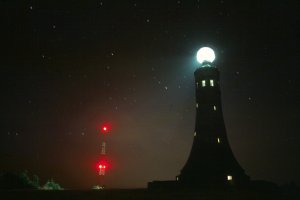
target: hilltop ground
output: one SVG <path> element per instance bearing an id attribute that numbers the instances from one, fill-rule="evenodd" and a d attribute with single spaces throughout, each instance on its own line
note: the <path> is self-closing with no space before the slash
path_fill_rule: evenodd
<path id="1" fill-rule="evenodd" d="M 126 200 L 143 199 L 152 200 L 150 199 L 161 200 L 181 200 L 185 199 L 212 200 L 267 200 L 265 199 L 279 200 L 300 199 L 300 194 L 299 190 L 295 189 L 282 189 L 274 191 L 248 190 L 237 190 L 233 189 L 219 190 L 214 189 L 198 190 L 158 190 L 136 189 L 114 189 L 110 190 L 87 190 L 83 191 L 75 190 L 49 191 L 34 190 L 20 191 L 15 190 L 7 191 L 0 191 L 0 198 L 7 200 L 21 199 L 23 200 L 27 199 L 36 200 L 46 200 L 50 199 L 61 200 L 94 200 L 105 199 L 110 200 L 121 199 Z"/>

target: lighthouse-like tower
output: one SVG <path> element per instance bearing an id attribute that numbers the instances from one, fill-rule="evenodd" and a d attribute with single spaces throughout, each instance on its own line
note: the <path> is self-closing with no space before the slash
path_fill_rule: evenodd
<path id="1" fill-rule="evenodd" d="M 196 98 L 196 119 L 193 143 L 190 154 L 185 164 L 180 173 L 176 178 L 176 181 L 153 181 L 148 183 L 148 188 L 178 188 L 185 187 L 189 188 L 212 187 L 219 187 L 248 185 L 250 182 L 250 178 L 246 174 L 235 158 L 228 141 L 225 125 L 223 117 L 219 78 L 220 74 L 219 71 L 213 63 L 215 56 L 214 52 L 211 48 L 203 47 L 197 53 L 197 59 L 200 65 L 194 73 L 195 78 Z"/>
<path id="2" fill-rule="evenodd" d="M 195 78 L 196 98 L 196 118 L 193 145 L 190 154 L 186 163 L 177 177 L 177 181 L 184 186 L 213 186 L 231 184 L 238 185 L 247 183 L 250 178 L 246 175 L 234 156 L 228 141 L 223 117 L 219 79 L 219 71 L 213 63 L 215 56 L 213 50 L 207 47 L 202 47 L 197 54 L 197 59 L 200 65 L 194 73 Z"/>

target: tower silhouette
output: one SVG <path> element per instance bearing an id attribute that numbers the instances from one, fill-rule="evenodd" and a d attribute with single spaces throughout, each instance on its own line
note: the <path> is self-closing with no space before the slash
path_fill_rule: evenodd
<path id="1" fill-rule="evenodd" d="M 193 143 L 190 154 L 185 164 L 180 173 L 176 178 L 176 181 L 153 181 L 148 183 L 148 188 L 164 188 L 193 187 L 211 187 L 233 185 L 237 186 L 242 185 L 248 185 L 250 182 L 250 178 L 245 173 L 243 169 L 235 158 L 228 141 L 223 115 L 222 109 L 220 85 L 219 78 L 220 74 L 219 71 L 213 63 L 215 56 L 213 50 L 207 47 L 202 47 L 197 53 L 197 59 L 200 65 L 194 72 L 196 93 L 196 117 Z"/>
<path id="2" fill-rule="evenodd" d="M 176 179 L 181 185 L 192 186 L 213 186 L 231 184 L 243 184 L 249 182 L 249 177 L 244 172 L 244 171 L 235 158 L 228 141 L 223 117 L 219 79 L 219 71 L 212 63 L 204 60 L 194 73 L 195 78 L 196 96 L 196 117 L 194 137 L 192 148 L 187 161 L 180 173 L 180 174 Z"/>

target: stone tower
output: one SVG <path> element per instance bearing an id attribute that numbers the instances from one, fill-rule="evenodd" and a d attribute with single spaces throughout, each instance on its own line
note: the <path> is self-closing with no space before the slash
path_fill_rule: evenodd
<path id="1" fill-rule="evenodd" d="M 196 119 L 193 143 L 190 154 L 186 163 L 179 174 L 176 178 L 176 181 L 153 181 L 148 183 L 148 188 L 174 188 L 187 187 L 191 188 L 200 187 L 214 187 L 218 186 L 222 187 L 228 185 L 246 185 L 251 181 L 235 158 L 228 141 L 225 125 L 223 117 L 219 78 L 220 74 L 219 71 L 213 63 L 215 56 L 213 50 L 207 47 L 204 47 L 199 50 L 197 54 L 197 60 L 199 61 L 200 65 L 194 73 L 195 78 L 196 100 Z"/>
<path id="2" fill-rule="evenodd" d="M 223 117 L 219 77 L 219 70 L 214 66 L 212 62 L 203 61 L 194 73 L 195 78 L 196 96 L 196 116 L 194 138 L 192 148 L 188 159 L 177 179 L 181 184 L 193 186 L 210 185 L 239 184 L 243 184 L 249 181 L 249 177 L 246 175 L 234 156 L 228 141 Z"/>

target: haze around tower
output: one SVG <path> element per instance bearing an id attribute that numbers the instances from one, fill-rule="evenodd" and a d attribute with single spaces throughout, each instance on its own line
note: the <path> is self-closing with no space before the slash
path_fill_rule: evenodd
<path id="1" fill-rule="evenodd" d="M 0 36 L 1 57 L 0 62 L 1 85 L 0 114 L 0 172 L 6 171 L 21 172 L 26 170 L 39 176 L 42 183 L 51 177 L 64 188 L 75 189 L 89 189 L 99 181 L 97 164 L 100 148 L 98 131 L 100 125 L 108 121 L 112 126 L 108 152 L 112 159 L 107 176 L 107 187 L 120 188 L 131 188 L 146 187 L 147 180 L 173 180 L 184 164 L 191 148 L 195 123 L 195 99 L 194 70 L 199 67 L 195 55 L 201 45 L 215 49 L 217 58 L 214 62 L 221 74 L 222 107 L 230 145 L 237 159 L 251 178 L 267 180 L 282 184 L 294 181 L 300 184 L 300 136 L 299 132 L 300 94 L 299 79 L 300 53 L 299 20 L 299 0 L 275 1 L 270 2 L 261 0 L 241 1 L 218 0 L 214 1 L 136 1 L 93 0 L 87 1 L 76 1 L 52 0 L 33 1 L 3 0 L 0 4 L 1 27 Z"/>

